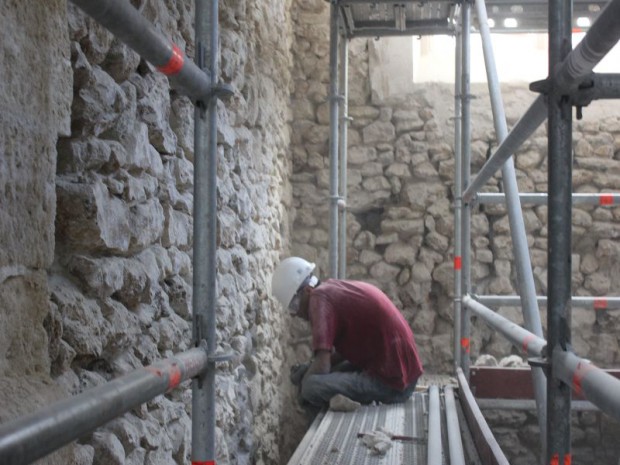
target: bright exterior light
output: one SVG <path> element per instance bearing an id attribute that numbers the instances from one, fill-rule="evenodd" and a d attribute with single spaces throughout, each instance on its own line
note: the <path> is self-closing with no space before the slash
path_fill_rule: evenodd
<path id="1" fill-rule="evenodd" d="M 487 23 L 489 28 L 494 28 L 495 26 L 495 22 L 492 18 L 488 18 L 487 21 Z"/>
<path id="2" fill-rule="evenodd" d="M 506 18 L 503 23 L 505 28 L 515 28 L 518 26 L 518 22 L 517 21 L 515 18 Z"/>
<path id="3" fill-rule="evenodd" d="M 585 28 L 590 26 L 591 24 L 591 22 L 589 18 L 587 17 L 578 17 L 576 23 L 578 27 L 580 27 Z"/>

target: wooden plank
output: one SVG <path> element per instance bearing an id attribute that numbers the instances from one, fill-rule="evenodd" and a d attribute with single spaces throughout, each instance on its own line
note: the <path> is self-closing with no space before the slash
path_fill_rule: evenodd
<path id="1" fill-rule="evenodd" d="M 457 375 L 459 387 L 459 399 L 469 428 L 476 444 L 476 448 L 479 454 L 480 459 L 483 465 L 509 465 L 509 463 L 495 439 L 482 414 L 471 391 L 461 368 L 457 368 Z"/>
<path id="2" fill-rule="evenodd" d="M 470 369 L 470 388 L 477 399 L 534 399 L 530 368 L 516 368 L 498 367 L 472 366 Z M 620 370 L 616 369 L 604 370 L 620 380 Z M 573 399 L 582 400 L 585 398 L 573 392 Z"/>

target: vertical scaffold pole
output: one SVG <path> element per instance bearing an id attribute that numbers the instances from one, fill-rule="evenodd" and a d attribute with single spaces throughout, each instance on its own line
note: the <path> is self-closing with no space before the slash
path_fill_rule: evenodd
<path id="1" fill-rule="evenodd" d="M 550 0 L 549 5 L 549 70 L 550 86 L 548 100 L 548 181 L 549 188 L 548 207 L 549 240 L 548 251 L 548 325 L 547 329 L 548 357 L 551 366 L 547 389 L 548 401 L 547 429 L 548 441 L 546 463 L 570 463 L 570 430 L 571 388 L 559 379 L 552 362 L 555 352 L 567 350 L 571 339 L 570 329 L 571 307 L 571 270 L 572 150 L 572 107 L 567 96 L 563 95 L 553 80 L 560 64 L 571 51 L 571 30 L 572 4 L 571 0 Z"/>
<path id="2" fill-rule="evenodd" d="M 513 158 L 509 157 L 502 167 L 502 178 L 508 211 L 510 227 L 521 298 L 523 315 L 526 328 L 538 337 L 543 338 L 542 324 L 536 296 L 536 292 L 519 194 Z M 488 84 L 497 141 L 500 144 L 507 138 L 508 132 L 499 82 L 487 18 L 486 8 L 484 0 L 475 0 L 476 9 L 479 22 Z M 532 371 L 534 392 L 537 406 L 539 424 L 541 436 L 541 457 L 545 457 L 546 419 L 546 377 L 541 367 L 533 367 Z"/>
<path id="3" fill-rule="evenodd" d="M 346 206 L 347 198 L 347 162 L 348 140 L 347 134 L 348 128 L 348 39 L 343 35 L 340 44 L 340 66 L 339 83 L 341 95 L 340 106 L 340 124 L 339 147 L 339 190 L 340 188 L 338 207 L 339 205 L 339 243 L 338 241 L 339 252 L 338 279 L 346 279 L 347 247 L 347 210 Z"/>
<path id="4" fill-rule="evenodd" d="M 330 131 L 329 146 L 330 180 L 329 219 L 329 277 L 336 278 L 338 275 L 338 197 L 339 190 L 338 183 L 338 151 L 339 99 L 338 90 L 338 43 L 339 39 L 338 22 L 338 10 L 334 0 L 332 0 L 330 7 L 331 11 L 330 26 L 330 89 L 329 93 L 330 111 Z"/>
<path id="5" fill-rule="evenodd" d="M 195 151 L 194 186 L 195 192 L 194 205 L 193 284 L 194 340 L 200 344 L 206 339 L 208 354 L 213 354 L 216 349 L 215 316 L 216 294 L 217 169 L 217 115 L 216 111 L 217 99 L 211 97 L 205 110 L 204 105 L 197 105 L 195 113 Z M 204 375 L 194 379 L 192 386 L 192 463 L 215 463 L 215 362 L 209 361 Z M 198 63 L 209 75 L 212 86 L 217 84 L 218 76 L 218 0 L 196 0 L 196 46 Z"/>
<path id="6" fill-rule="evenodd" d="M 454 368 L 461 367 L 461 347 L 460 343 L 461 337 L 462 289 L 462 277 L 461 273 L 462 261 L 461 229 L 462 225 L 462 196 L 463 192 L 462 185 L 462 117 L 461 113 L 462 109 L 462 31 L 460 22 L 456 27 L 455 34 L 455 83 L 454 140 L 455 167 L 454 178 L 455 187 L 454 192 L 454 223 L 455 227 L 454 244 L 454 363 Z"/>
<path id="7" fill-rule="evenodd" d="M 464 1 L 461 6 L 462 58 L 462 74 L 461 78 L 462 84 L 461 92 L 462 106 L 461 136 L 462 164 L 461 180 L 462 188 L 466 189 L 470 182 L 471 170 L 471 130 L 470 107 L 471 98 L 470 91 L 470 81 L 471 5 L 468 1 Z M 462 259 L 462 282 L 461 291 L 462 295 L 469 294 L 471 289 L 471 208 L 470 204 L 463 204 L 461 222 L 462 226 L 461 235 Z M 469 381 L 470 351 L 470 310 L 462 305 L 461 354 L 461 364 L 465 377 Z"/>

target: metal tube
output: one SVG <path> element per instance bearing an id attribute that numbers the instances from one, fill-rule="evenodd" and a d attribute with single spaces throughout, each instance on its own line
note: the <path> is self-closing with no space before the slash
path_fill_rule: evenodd
<path id="1" fill-rule="evenodd" d="M 462 293 L 462 246 L 461 242 L 462 214 L 463 203 L 462 197 L 462 99 L 462 29 L 458 24 L 456 28 L 455 69 L 455 83 L 454 138 L 455 165 L 454 180 L 455 185 L 454 218 L 455 233 L 454 238 L 454 310 L 454 367 L 461 367 L 461 345 L 462 305 L 461 301 Z"/>
<path id="2" fill-rule="evenodd" d="M 368 26 L 362 29 L 355 28 L 353 32 L 348 35 L 349 38 L 366 37 L 408 36 L 413 36 L 446 35 L 454 35 L 454 27 L 447 25 L 442 26 L 438 25 L 437 26 L 430 25 L 428 26 L 412 26 L 402 30 L 387 28 L 372 27 Z"/>
<path id="3" fill-rule="evenodd" d="M 553 364 L 556 376 L 565 383 L 598 407 L 606 414 L 620 421 L 620 380 L 607 373 L 588 361 L 579 357 L 572 353 L 564 350 L 557 349 L 553 354 Z"/>
<path id="4" fill-rule="evenodd" d="M 620 205 L 620 194 L 616 193 L 594 194 L 572 193 L 572 205 L 590 205 L 607 206 Z M 519 199 L 522 204 L 547 205 L 548 193 L 519 193 Z M 506 196 L 502 193 L 478 193 L 476 197 L 476 202 L 482 204 L 506 204 Z"/>
<path id="5" fill-rule="evenodd" d="M 171 42 L 167 39 L 126 0 L 70 0 L 77 6 L 111 32 L 124 43 L 167 75 L 173 87 L 177 88 L 195 102 L 201 101 L 205 102 L 209 99 L 211 87 L 209 78 L 195 63 L 188 58 Z"/>
<path id="6" fill-rule="evenodd" d="M 344 37 L 341 37 L 340 48 L 340 88 L 341 92 L 340 111 L 341 116 L 340 121 L 339 150 L 339 185 L 340 193 L 339 214 L 340 218 L 339 225 L 339 232 L 340 236 L 338 244 L 339 248 L 339 253 L 338 278 L 342 279 L 346 279 L 347 247 L 347 210 L 346 206 L 347 198 L 347 161 L 348 139 L 348 40 Z"/>
<path id="7" fill-rule="evenodd" d="M 571 307 L 591 308 L 595 310 L 617 309 L 620 308 L 620 297 L 579 297 L 571 297 Z M 485 305 L 504 306 L 521 306 L 521 300 L 519 296 L 481 295 L 473 295 L 472 297 L 479 302 Z M 537 296 L 538 305 L 547 305 L 547 296 Z"/>
<path id="8" fill-rule="evenodd" d="M 442 444 L 441 421 L 440 417 L 441 415 L 439 392 L 437 385 L 431 385 L 429 388 L 429 406 L 428 429 L 427 463 L 427 465 L 442 465 Z"/>
<path id="9" fill-rule="evenodd" d="M 147 367 L 141 368 L 105 384 L 88 390 L 78 395 L 55 403 L 39 411 L 7 423 L 0 425 L 0 462 L 4 465 L 13 465 L 30 463 L 73 441 L 91 432 L 100 426 L 137 406 L 173 389 L 183 382 L 200 374 L 207 366 L 207 354 L 203 348 L 195 348 Z"/>
<path id="10" fill-rule="evenodd" d="M 465 465 L 465 461 L 458 416 L 456 410 L 453 390 L 452 386 L 447 385 L 444 389 L 444 395 L 446 415 L 446 421 L 448 434 L 449 460 L 450 465 Z"/>
<path id="11" fill-rule="evenodd" d="M 338 27 L 338 11 L 333 1 L 330 5 L 330 82 L 330 91 L 329 95 L 330 103 L 330 128 L 329 151 L 330 175 L 329 220 L 329 277 L 336 278 L 338 274 L 338 195 L 339 190 L 338 183 L 338 103 L 339 96 L 338 93 L 338 42 L 339 38 Z"/>
<path id="12" fill-rule="evenodd" d="M 217 192 L 217 99 L 210 99 L 206 108 L 197 108 L 195 113 L 194 230 L 193 270 L 194 274 L 193 306 L 194 318 L 194 339 L 198 343 L 206 339 L 209 354 L 214 354 L 216 349 L 215 315 L 216 295 L 216 270 Z M 202 377 L 194 381 L 192 388 L 192 462 L 205 462 L 215 460 L 215 362 L 210 362 L 206 371 Z M 213 83 L 217 83 L 219 72 L 217 62 L 219 27 L 218 29 L 218 0 L 211 0 L 207 2 L 196 0 L 196 41 L 198 53 L 204 53 L 208 73 Z"/>
<path id="13" fill-rule="evenodd" d="M 492 155 L 483 166 L 466 190 L 463 195 L 464 202 L 470 202 L 474 196 L 486 183 L 504 164 L 512 155 L 547 118 L 547 105 L 543 96 L 538 96 L 532 104 Z"/>
<path id="14" fill-rule="evenodd" d="M 549 242 L 548 249 L 548 316 L 547 333 L 549 354 L 567 350 L 571 340 L 570 326 L 571 304 L 571 226 L 572 162 L 572 108 L 570 102 L 552 82 L 548 98 L 548 184 L 549 188 L 548 209 Z M 548 387 L 548 413 L 547 424 L 548 446 L 546 464 L 558 457 L 562 461 L 570 452 L 571 429 L 570 424 L 571 392 L 569 386 L 559 381 L 554 364 L 551 363 Z M 572 4 L 571 0 L 549 0 L 549 74 L 551 77 L 570 51 L 571 35 Z"/>
<path id="15" fill-rule="evenodd" d="M 462 41 L 462 151 L 462 185 L 464 189 L 469 185 L 471 170 L 471 132 L 470 103 L 471 97 L 470 92 L 471 30 L 471 5 L 467 2 L 463 2 L 461 6 Z M 461 240 L 462 252 L 462 295 L 470 294 L 471 285 L 471 205 L 463 203 Z M 461 346 L 461 366 L 466 378 L 469 379 L 470 352 L 470 328 L 471 324 L 469 310 L 464 307 L 462 313 Z"/>
<path id="16" fill-rule="evenodd" d="M 564 93 L 576 89 L 583 79 L 591 73 L 593 69 L 620 39 L 620 23 L 618 19 L 620 15 L 620 0 L 612 0 L 599 15 L 577 47 L 566 57 L 562 56 L 563 60 L 554 80 L 554 84 L 560 92 Z M 556 67 L 550 70 L 550 76 L 557 69 L 557 63 L 553 63 Z"/>
<path id="17" fill-rule="evenodd" d="M 542 338 L 500 315 L 476 301 L 469 296 L 463 296 L 463 305 L 471 310 L 487 324 L 498 331 L 516 347 L 527 355 L 539 357 L 541 356 L 546 345 L 546 341 Z"/>
<path id="18" fill-rule="evenodd" d="M 537 336 L 543 338 L 543 332 L 540 314 L 536 299 L 536 292 L 525 228 L 519 196 L 518 188 L 513 159 L 508 157 L 502 168 L 502 177 L 507 203 L 510 228 L 521 298 L 523 315 L 526 328 Z M 506 139 L 508 132 L 504 109 L 494 56 L 484 0 L 476 0 L 475 4 L 478 16 L 490 96 L 497 140 L 501 143 Z M 538 418 L 541 435 L 541 448 L 543 456 L 546 449 L 546 437 L 545 433 L 546 419 L 546 378 L 541 368 L 533 366 L 532 371 L 533 388 L 538 410 Z"/>

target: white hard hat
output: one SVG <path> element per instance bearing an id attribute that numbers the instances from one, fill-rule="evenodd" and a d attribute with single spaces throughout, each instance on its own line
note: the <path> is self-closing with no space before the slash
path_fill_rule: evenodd
<path id="1" fill-rule="evenodd" d="M 299 288 L 307 277 L 310 276 L 315 268 L 315 264 L 307 261 L 299 257 L 289 257 L 282 261 L 276 268 L 272 277 L 272 295 L 282 304 L 284 308 L 288 308 L 291 301 Z"/>

